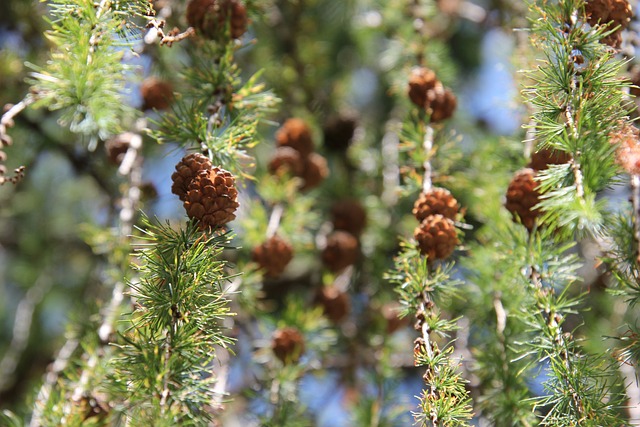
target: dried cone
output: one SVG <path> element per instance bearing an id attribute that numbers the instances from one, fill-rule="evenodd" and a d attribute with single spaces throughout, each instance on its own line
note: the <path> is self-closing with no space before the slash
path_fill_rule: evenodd
<path id="1" fill-rule="evenodd" d="M 284 122 L 280 129 L 276 133 L 275 137 L 279 146 L 285 146 L 290 147 L 298 151 L 303 158 L 305 158 L 313 152 L 314 146 L 310 129 L 302 119 L 296 118 L 290 118 Z"/>
<path id="2" fill-rule="evenodd" d="M 328 286 L 321 289 L 316 296 L 315 303 L 323 308 L 324 315 L 330 320 L 335 323 L 339 323 L 347 316 L 350 311 L 351 303 L 348 294 L 339 290 L 339 289 L 334 286 Z"/>
<path id="3" fill-rule="evenodd" d="M 326 159 L 322 155 L 315 153 L 311 153 L 306 159 L 301 176 L 304 182 L 301 190 L 310 190 L 320 185 L 328 175 L 329 171 Z"/>
<path id="4" fill-rule="evenodd" d="M 143 101 L 143 110 L 154 109 L 162 110 L 166 109 L 170 106 L 173 99 L 173 87 L 169 82 L 163 81 L 154 77 L 144 79 L 140 87 L 140 91 Z"/>
<path id="5" fill-rule="evenodd" d="M 563 164 L 569 162 L 572 156 L 567 153 L 561 151 L 548 148 L 544 148 L 532 154 L 528 167 L 534 170 L 538 171 L 547 169 L 549 165 L 554 164 Z"/>
<path id="6" fill-rule="evenodd" d="M 589 24 L 593 26 L 598 24 L 603 25 L 609 24 L 610 29 L 620 26 L 615 32 L 601 40 L 604 43 L 615 48 L 619 48 L 622 40 L 621 31 L 627 27 L 633 14 L 633 8 L 627 0 L 589 0 L 585 2 L 585 12 Z"/>
<path id="7" fill-rule="evenodd" d="M 421 222 L 429 216 L 439 214 L 447 218 L 454 220 L 459 211 L 460 207 L 457 201 L 447 189 L 435 187 L 425 193 L 421 193 L 419 197 L 414 204 L 412 212 L 419 222 Z"/>
<path id="8" fill-rule="evenodd" d="M 196 30 L 198 34 L 210 39 L 222 39 L 228 20 L 230 29 L 230 36 L 235 39 L 240 38 L 246 31 L 248 23 L 247 11 L 245 7 L 240 1 L 234 0 L 191 0 L 187 7 L 186 16 L 188 24 Z"/>
<path id="9" fill-rule="evenodd" d="M 610 135 L 610 143 L 616 146 L 616 155 L 617 163 L 631 175 L 636 175 L 640 174 L 640 130 L 630 123 L 624 122 L 619 130 Z"/>
<path id="10" fill-rule="evenodd" d="M 107 155 L 107 157 L 112 164 L 116 165 L 120 165 L 130 145 L 132 137 L 132 133 L 127 132 L 116 136 L 109 139 L 105 142 L 105 148 Z"/>
<path id="11" fill-rule="evenodd" d="M 273 333 L 271 347 L 276 357 L 285 364 L 296 363 L 304 352 L 305 349 L 304 338 L 301 332 L 296 327 L 285 327 L 277 330 Z"/>
<path id="12" fill-rule="evenodd" d="M 336 272 L 341 270 L 355 263 L 359 255 L 359 246 L 357 238 L 347 232 L 338 230 L 332 233 L 328 236 L 326 246 L 322 252 L 322 260 L 325 266 L 331 271 Z"/>
<path id="13" fill-rule="evenodd" d="M 301 176 L 304 170 L 305 162 L 298 151 L 290 147 L 282 146 L 277 149 L 270 161 L 268 165 L 268 169 L 271 174 L 277 175 L 287 173 L 293 176 Z"/>
<path id="14" fill-rule="evenodd" d="M 331 208 L 331 212 L 334 229 L 346 231 L 358 237 L 362 232 L 366 225 L 367 216 L 366 211 L 359 201 L 351 199 L 337 201 Z"/>
<path id="15" fill-rule="evenodd" d="M 427 93 L 435 87 L 437 81 L 435 73 L 430 69 L 423 67 L 418 67 L 413 69 L 409 78 L 408 96 L 413 103 L 419 107 L 424 108 L 426 107 L 428 98 Z"/>
<path id="16" fill-rule="evenodd" d="M 506 197 L 506 207 L 512 214 L 514 219 L 519 218 L 521 222 L 528 230 L 532 230 L 534 226 L 536 218 L 540 215 L 540 211 L 532 208 L 539 203 L 539 198 L 540 194 L 537 189 L 539 183 L 534 180 L 536 172 L 530 168 L 526 168 L 516 172 L 508 187 Z"/>
<path id="17" fill-rule="evenodd" d="M 427 94 L 428 99 L 427 104 L 427 110 L 430 114 L 430 121 L 436 123 L 445 120 L 451 117 L 456 109 L 457 103 L 456 97 L 449 89 L 445 88 L 440 84 L 438 84 L 431 90 Z"/>
<path id="18" fill-rule="evenodd" d="M 237 201 L 237 191 L 235 185 L 235 179 L 231 173 L 218 167 L 213 167 L 212 169 L 200 171 L 190 184 L 184 204 L 187 213 L 190 218 L 199 220 L 201 229 L 215 228 L 235 219 L 235 212 L 239 205 Z"/>
<path id="19" fill-rule="evenodd" d="M 426 217 L 414 231 L 414 237 L 417 241 L 423 255 L 427 256 L 429 260 L 444 259 L 450 256 L 453 252 L 458 242 L 456 231 L 453 221 L 439 214 Z"/>
<path id="20" fill-rule="evenodd" d="M 252 250 L 252 260 L 257 263 L 264 271 L 265 276 L 272 278 L 280 276 L 293 257 L 293 248 L 288 242 L 276 235 L 275 235 L 263 243 Z"/>
<path id="21" fill-rule="evenodd" d="M 349 116 L 335 116 L 328 119 L 323 128 L 324 140 L 324 146 L 330 150 L 342 152 L 347 150 L 350 145 L 353 138 L 356 127 L 356 118 Z"/>
<path id="22" fill-rule="evenodd" d="M 197 176 L 199 172 L 209 170 L 212 168 L 212 164 L 209 158 L 199 153 L 193 153 L 185 156 L 175 167 L 176 172 L 172 174 L 171 178 L 173 182 L 171 189 L 174 194 L 178 195 L 181 201 L 185 201 L 187 197 L 187 193 L 192 180 Z"/>

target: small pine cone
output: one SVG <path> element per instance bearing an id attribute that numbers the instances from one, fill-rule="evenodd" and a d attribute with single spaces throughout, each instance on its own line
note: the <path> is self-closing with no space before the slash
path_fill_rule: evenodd
<path id="1" fill-rule="evenodd" d="M 311 153 L 306 159 L 301 177 L 305 181 L 301 189 L 304 191 L 312 189 L 320 185 L 328 175 L 329 171 L 326 159 L 322 155 L 315 153 Z"/>
<path id="2" fill-rule="evenodd" d="M 565 164 L 571 160 L 571 155 L 565 152 L 548 148 L 544 148 L 531 154 L 531 158 L 529 163 L 527 167 L 528 167 L 536 171 L 544 170 L 548 168 L 549 165 L 556 164 Z"/>
<path id="3" fill-rule="evenodd" d="M 171 84 L 154 77 L 150 77 L 143 81 L 140 87 L 140 91 L 143 101 L 143 110 L 154 109 L 163 110 L 169 107 L 173 99 L 173 88 Z"/>
<path id="4" fill-rule="evenodd" d="M 301 332 L 296 327 L 284 327 L 275 331 L 272 336 L 271 348 L 276 357 L 285 364 L 296 363 L 305 351 L 305 347 L 304 338 Z"/>
<path id="5" fill-rule="evenodd" d="M 210 159 L 202 154 L 198 153 L 194 153 L 184 156 L 183 158 L 175 167 L 176 172 L 172 174 L 171 178 L 173 182 L 171 189 L 173 194 L 177 194 L 181 201 L 185 201 L 187 197 L 187 193 L 189 189 L 189 185 L 199 172 L 212 169 L 212 165 Z"/>
<path id="6" fill-rule="evenodd" d="M 414 231 L 414 237 L 418 242 L 421 252 L 429 258 L 427 260 L 444 259 L 450 256 L 459 242 L 457 236 L 455 227 L 453 221 L 439 214 L 426 217 Z"/>
<path id="7" fill-rule="evenodd" d="M 585 4 L 585 14 L 590 25 L 605 25 L 609 24 L 610 28 L 620 26 L 617 31 L 603 38 L 601 42 L 615 48 L 619 48 L 622 41 L 621 31 L 627 27 L 633 14 L 633 9 L 627 0 L 588 0 Z"/>
<path id="8" fill-rule="evenodd" d="M 276 235 L 275 235 L 265 242 L 253 249 L 252 254 L 252 260 L 257 263 L 264 271 L 266 277 L 274 278 L 280 276 L 293 258 L 293 248 L 288 242 Z"/>
<path id="9" fill-rule="evenodd" d="M 324 286 L 317 294 L 315 298 L 315 303 L 323 308 L 323 313 L 328 319 L 334 323 L 339 323 L 349 314 L 351 306 L 349 295 L 345 292 L 343 292 L 334 286 Z"/>
<path id="10" fill-rule="evenodd" d="M 129 147 L 131 142 L 132 134 L 128 132 L 115 136 L 109 139 L 105 142 L 105 148 L 109 161 L 114 165 L 120 165 Z"/>
<path id="11" fill-rule="evenodd" d="M 381 308 L 381 313 L 383 317 L 386 322 L 386 330 L 388 334 L 391 334 L 398 330 L 402 327 L 408 325 L 408 317 L 400 318 L 400 311 L 401 305 L 397 302 L 389 302 L 391 303 L 384 304 Z"/>
<path id="12" fill-rule="evenodd" d="M 278 175 L 284 173 L 288 173 L 292 176 L 301 176 L 304 170 L 305 162 L 298 151 L 290 147 L 283 146 L 277 148 L 268 165 L 268 169 L 271 174 Z"/>
<path id="13" fill-rule="evenodd" d="M 346 231 L 358 237 L 362 232 L 366 225 L 367 217 L 366 211 L 359 201 L 351 199 L 346 199 L 335 202 L 331 208 L 332 221 L 334 229 Z"/>
<path id="14" fill-rule="evenodd" d="M 200 225 L 201 229 L 215 228 L 235 219 L 235 212 L 239 205 L 237 201 L 237 190 L 235 187 L 235 179 L 231 173 L 218 167 L 213 167 L 212 169 L 200 171 L 195 178 L 191 181 L 184 206 L 189 217 L 200 221 Z"/>
<path id="15" fill-rule="evenodd" d="M 640 174 L 640 130 L 630 123 L 624 122 L 618 130 L 610 135 L 610 143 L 616 146 L 616 155 L 617 163 L 631 175 L 636 175 Z"/>
<path id="16" fill-rule="evenodd" d="M 349 116 L 335 116 L 328 119 L 323 128 L 324 140 L 324 146 L 329 150 L 343 152 L 348 149 L 352 141 L 356 127 L 356 121 L 355 117 Z"/>
<path id="17" fill-rule="evenodd" d="M 303 158 L 305 158 L 314 151 L 314 146 L 310 129 L 302 119 L 296 118 L 291 118 L 286 120 L 276 133 L 275 137 L 279 146 L 285 146 L 290 147 L 298 151 Z"/>
<path id="18" fill-rule="evenodd" d="M 439 84 L 437 84 L 434 88 L 427 93 L 427 109 L 430 113 L 430 118 L 431 122 L 436 123 L 440 122 L 449 118 L 453 115 L 457 105 L 457 101 L 453 92 Z"/>
<path id="19" fill-rule="evenodd" d="M 326 246 L 322 252 L 322 260 L 325 266 L 333 272 L 337 272 L 355 263 L 359 255 L 359 244 L 357 238 L 347 232 L 338 230 L 332 233 L 328 236 Z"/>
<path id="20" fill-rule="evenodd" d="M 424 108 L 426 107 L 428 99 L 427 93 L 434 88 L 437 82 L 435 72 L 425 67 L 416 67 L 411 72 L 408 85 L 408 96 L 413 103 L 419 107 Z"/>
<path id="21" fill-rule="evenodd" d="M 532 208 L 539 203 L 539 198 L 540 194 L 537 189 L 539 183 L 534 180 L 536 172 L 530 168 L 526 168 L 517 172 L 512 179 L 507 190 L 505 207 L 512 213 L 514 219 L 519 218 L 521 222 L 528 230 L 532 230 L 534 226 L 536 218 L 540 215 L 540 211 Z"/>
<path id="22" fill-rule="evenodd" d="M 187 7 L 186 15 L 187 21 L 191 27 L 195 28 L 199 34 L 214 41 L 223 37 L 227 22 L 229 19 L 230 36 L 235 39 L 240 38 L 246 31 L 248 23 L 247 12 L 245 7 L 240 1 L 234 0 L 191 0 Z"/>
<path id="23" fill-rule="evenodd" d="M 419 222 L 421 222 L 429 216 L 439 214 L 449 219 L 454 220 L 459 211 L 460 207 L 457 201 L 449 191 L 443 188 L 435 187 L 425 193 L 421 193 L 419 197 L 414 204 L 412 212 Z"/>

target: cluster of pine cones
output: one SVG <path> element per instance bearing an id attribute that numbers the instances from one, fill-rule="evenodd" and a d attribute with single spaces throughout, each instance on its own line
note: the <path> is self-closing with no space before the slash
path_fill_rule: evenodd
<path id="1" fill-rule="evenodd" d="M 314 144 L 310 128 L 302 119 L 296 118 L 287 119 L 275 135 L 278 147 L 268 165 L 269 170 L 272 174 L 281 176 L 287 174 L 301 179 L 301 191 L 309 190 L 318 186 L 327 177 L 329 172 L 326 160 L 322 155 L 314 152 Z"/>
<path id="2" fill-rule="evenodd" d="M 453 115 L 457 105 L 456 97 L 450 89 L 444 87 L 442 83 L 437 79 L 434 71 L 425 67 L 417 67 L 413 69 L 409 78 L 408 91 L 408 95 L 411 101 L 419 107 L 424 109 L 430 117 L 430 122 L 435 123 L 440 122 L 449 118 Z"/>
<path id="3" fill-rule="evenodd" d="M 415 202 L 412 212 L 420 224 L 414 231 L 414 237 L 417 241 L 422 254 L 426 255 L 428 260 L 445 259 L 451 255 L 459 242 L 454 222 L 460 210 L 460 205 L 450 192 L 444 188 L 434 187 L 429 190 L 421 193 L 419 197 Z"/>
<path id="4" fill-rule="evenodd" d="M 512 214 L 514 221 L 519 221 L 530 231 L 533 229 L 536 222 L 541 213 L 539 209 L 535 207 L 540 201 L 539 183 L 534 179 L 538 171 L 547 169 L 550 164 L 564 164 L 571 160 L 570 155 L 560 151 L 544 148 L 532 154 L 530 161 L 526 168 L 517 171 L 509 184 L 506 195 L 506 201 L 505 206 Z"/>
<path id="5" fill-rule="evenodd" d="M 180 198 L 189 217 L 198 220 L 200 228 L 204 230 L 213 229 L 235 219 L 235 212 L 239 205 L 237 201 L 237 190 L 235 186 L 235 179 L 231 173 L 219 167 L 214 167 L 209 158 L 199 153 L 193 153 L 185 156 L 175 167 L 175 171 L 172 175 L 172 192 Z"/>

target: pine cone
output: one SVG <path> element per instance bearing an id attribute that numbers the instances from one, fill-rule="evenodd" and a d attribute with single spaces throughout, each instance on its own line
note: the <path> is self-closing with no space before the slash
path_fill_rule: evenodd
<path id="1" fill-rule="evenodd" d="M 248 23 L 247 12 L 245 7 L 240 1 L 234 0 L 191 0 L 187 7 L 186 15 L 187 21 L 191 27 L 195 28 L 200 35 L 213 40 L 217 40 L 223 38 L 227 22 L 229 19 L 230 36 L 235 39 L 240 38 L 246 31 Z"/>
<path id="2" fill-rule="evenodd" d="M 435 87 L 437 81 L 435 73 L 430 69 L 423 67 L 416 67 L 411 72 L 409 80 L 408 96 L 413 103 L 419 107 L 426 108 L 427 102 L 427 93 Z"/>
<path id="3" fill-rule="evenodd" d="M 419 222 L 421 222 L 429 216 L 439 214 L 449 219 L 454 220 L 459 211 L 460 207 L 457 201 L 448 190 L 444 189 L 445 188 L 434 187 L 426 193 L 422 192 L 414 204 L 412 212 Z"/>
<path id="4" fill-rule="evenodd" d="M 213 167 L 212 169 L 200 171 L 191 182 L 184 202 L 184 206 L 190 218 L 199 220 L 201 229 L 215 228 L 235 219 L 235 212 L 239 205 L 237 201 L 237 191 L 235 187 L 235 179 L 231 173 L 218 167 Z"/>
<path id="5" fill-rule="evenodd" d="M 171 189 L 173 194 L 176 194 L 183 203 L 186 199 L 191 181 L 202 171 L 210 170 L 212 166 L 210 159 L 202 154 L 198 153 L 193 153 L 185 156 L 183 158 L 175 167 L 176 172 L 172 174 L 171 178 L 173 182 Z"/>
<path id="6" fill-rule="evenodd" d="M 298 151 L 288 146 L 283 146 L 277 148 L 268 165 L 268 169 L 271 174 L 278 175 L 284 173 L 288 173 L 292 176 L 302 176 L 305 164 L 305 162 Z"/>
<path id="7" fill-rule="evenodd" d="M 323 286 L 316 295 L 315 299 L 315 303 L 323 308 L 324 315 L 331 321 L 335 323 L 341 322 L 349 313 L 351 305 L 349 295 L 345 292 L 343 292 L 334 286 Z"/>
<path id="8" fill-rule="evenodd" d="M 453 221 L 439 214 L 426 217 L 414 231 L 414 237 L 418 242 L 421 252 L 429 258 L 427 260 L 444 259 L 450 256 L 459 242 L 457 236 L 455 227 Z"/>
<path id="9" fill-rule="evenodd" d="M 325 266 L 333 272 L 337 272 L 355 263 L 359 255 L 359 246 L 357 238 L 347 232 L 338 230 L 332 233 L 328 236 L 326 246 L 322 252 L 322 259 Z"/>
<path id="10" fill-rule="evenodd" d="M 276 357 L 285 364 L 296 363 L 304 352 L 305 348 L 304 338 L 301 332 L 296 327 L 285 327 L 277 330 L 273 333 L 271 347 Z"/>
<path id="11" fill-rule="evenodd" d="M 352 199 L 345 199 L 334 203 L 331 209 L 332 220 L 334 229 L 346 231 L 358 237 L 362 232 L 366 225 L 366 211 L 359 201 Z"/>
<path id="12" fill-rule="evenodd" d="M 455 95 L 448 89 L 443 87 L 439 82 L 435 87 L 427 92 L 427 99 L 426 108 L 430 115 L 431 122 L 436 123 L 440 122 L 449 118 L 453 115 L 457 105 L 457 101 Z"/>
<path id="13" fill-rule="evenodd" d="M 113 137 L 109 139 L 105 142 L 105 148 L 107 155 L 107 157 L 111 163 L 117 166 L 120 165 L 130 145 L 132 136 L 131 132 L 126 132 L 119 135 Z"/>
<path id="14" fill-rule="evenodd" d="M 544 148 L 531 154 L 531 158 L 529 163 L 527 167 L 528 167 L 536 171 L 544 170 L 548 168 L 549 165 L 554 164 L 563 164 L 569 162 L 572 156 L 565 152 L 548 148 Z"/>
<path id="15" fill-rule="evenodd" d="M 302 119 L 296 118 L 290 118 L 284 122 L 280 129 L 276 133 L 275 137 L 279 146 L 285 146 L 290 147 L 298 151 L 303 158 L 305 158 L 314 151 L 314 146 L 310 129 Z"/>
<path id="16" fill-rule="evenodd" d="M 301 177 L 305 181 L 301 189 L 304 191 L 312 189 L 320 185 L 328 175 L 329 171 L 326 159 L 322 155 L 315 153 L 311 153 L 306 159 Z"/>
<path id="17" fill-rule="evenodd" d="M 540 214 L 539 209 L 532 208 L 539 203 L 539 198 L 540 194 L 537 189 L 539 183 L 534 180 L 536 172 L 530 168 L 526 168 L 516 172 L 508 187 L 506 197 L 506 207 L 512 214 L 514 219 L 519 218 L 521 222 L 528 230 L 532 230 L 536 219 Z"/>
<path id="18" fill-rule="evenodd" d="M 173 99 L 173 88 L 170 83 L 151 76 L 143 81 L 140 87 L 140 91 L 143 101 L 143 110 L 154 109 L 163 110 L 169 107 Z"/>
<path id="19" fill-rule="evenodd" d="M 335 116 L 328 119 L 323 128 L 324 140 L 324 146 L 329 150 L 341 152 L 346 151 L 349 147 L 353 138 L 356 127 L 356 121 L 355 117 L 349 116 Z"/>
<path id="20" fill-rule="evenodd" d="M 293 257 L 293 248 L 288 242 L 276 235 L 275 235 L 265 242 L 253 249 L 252 254 L 252 260 L 257 263 L 264 271 L 265 276 L 272 278 L 280 276 Z"/>
<path id="21" fill-rule="evenodd" d="M 589 24 L 593 26 L 598 25 L 609 25 L 609 29 L 619 26 L 618 30 L 602 39 L 601 42 L 615 48 L 619 48 L 622 40 L 621 31 L 627 27 L 633 14 L 633 9 L 627 0 L 588 0 L 585 4 L 585 13 Z"/>
<path id="22" fill-rule="evenodd" d="M 616 146 L 616 155 L 617 163 L 631 175 L 636 175 L 640 174 L 640 130 L 633 125 L 632 123 L 624 122 L 618 130 L 610 135 L 610 143 Z"/>

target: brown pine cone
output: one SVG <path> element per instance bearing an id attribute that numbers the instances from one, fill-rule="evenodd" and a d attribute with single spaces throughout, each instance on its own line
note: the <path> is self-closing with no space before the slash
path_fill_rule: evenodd
<path id="1" fill-rule="evenodd" d="M 400 303 L 396 302 L 385 303 L 381 308 L 381 313 L 387 324 L 386 329 L 387 333 L 391 334 L 398 330 L 402 327 L 408 325 L 408 317 L 400 318 L 400 311 L 401 307 Z"/>
<path id="2" fill-rule="evenodd" d="M 434 187 L 426 193 L 422 192 L 414 204 L 412 212 L 419 222 L 421 222 L 429 216 L 437 214 L 443 215 L 445 217 L 454 220 L 459 211 L 460 207 L 457 201 L 448 190 L 444 189 L 445 188 Z"/>
<path id="3" fill-rule="evenodd" d="M 444 88 L 441 84 L 437 84 L 434 88 L 427 93 L 427 111 L 430 112 L 430 118 L 431 122 L 436 123 L 440 122 L 449 118 L 453 115 L 457 105 L 457 101 L 455 96 L 452 91 L 447 88 Z"/>
<path id="4" fill-rule="evenodd" d="M 342 152 L 348 149 L 352 141 L 356 127 L 356 121 L 355 117 L 349 116 L 333 116 L 327 120 L 323 128 L 324 140 L 324 146 L 329 150 Z"/>
<path id="5" fill-rule="evenodd" d="M 107 155 L 107 157 L 111 163 L 117 166 L 120 165 L 131 143 L 132 133 L 126 132 L 108 139 L 105 143 L 105 148 Z"/>
<path id="6" fill-rule="evenodd" d="M 539 183 L 534 180 L 536 172 L 530 168 L 526 168 L 516 172 L 507 189 L 505 206 L 512 214 L 514 219 L 519 218 L 521 222 L 528 230 L 532 230 L 534 226 L 536 218 L 540 215 L 540 211 L 532 208 L 539 203 L 539 198 L 540 194 L 537 189 Z"/>
<path id="7" fill-rule="evenodd" d="M 314 188 L 320 185 L 328 175 L 329 171 L 326 159 L 321 155 L 316 153 L 312 153 L 306 158 L 301 176 L 304 182 L 301 190 L 306 191 Z"/>
<path id="8" fill-rule="evenodd" d="M 349 295 L 345 292 L 343 292 L 334 286 L 323 286 L 316 295 L 315 299 L 315 303 L 323 308 L 324 315 L 331 321 L 335 323 L 339 323 L 349 314 L 351 305 Z"/>
<path id="9" fill-rule="evenodd" d="M 170 106 L 173 99 L 173 88 L 170 83 L 151 76 L 143 81 L 140 87 L 140 91 L 143 101 L 143 110 L 154 109 L 162 110 L 166 109 Z"/>
<path id="10" fill-rule="evenodd" d="M 331 233 L 327 238 L 326 246 L 322 252 L 322 261 L 327 268 L 333 272 L 337 272 L 355 263 L 359 255 L 359 244 L 357 238 L 347 232 L 338 230 Z"/>
<path id="11" fill-rule="evenodd" d="M 229 19 L 230 36 L 235 39 L 240 38 L 246 31 L 248 23 L 247 11 L 244 5 L 239 0 L 191 0 L 187 7 L 186 16 L 188 24 L 196 30 L 198 34 L 210 39 L 215 40 L 220 39 L 224 37 L 227 22 Z"/>
<path id="12" fill-rule="evenodd" d="M 529 163 L 527 167 L 528 167 L 536 171 L 544 170 L 548 168 L 549 165 L 554 164 L 563 164 L 569 162 L 571 159 L 571 155 L 565 152 L 553 149 L 547 148 L 543 148 L 534 153 L 531 154 L 531 158 Z"/>
<path id="13" fill-rule="evenodd" d="M 199 220 L 201 229 L 215 228 L 235 219 L 235 212 L 239 205 L 237 201 L 237 190 L 235 187 L 235 179 L 231 173 L 218 167 L 213 167 L 212 169 L 200 171 L 191 182 L 184 202 L 184 206 L 190 218 Z"/>
<path id="14" fill-rule="evenodd" d="M 632 175 L 636 175 L 640 174 L 640 130 L 631 123 L 623 122 L 617 131 L 610 134 L 610 143 L 616 147 L 616 159 L 618 164 L 628 173 Z"/>
<path id="15" fill-rule="evenodd" d="M 277 330 L 273 333 L 271 347 L 273 352 L 278 359 L 285 364 L 296 363 L 305 351 L 305 347 L 304 338 L 301 332 L 296 327 L 285 327 Z"/>
<path id="16" fill-rule="evenodd" d="M 437 82 L 435 72 L 425 67 L 417 67 L 412 69 L 408 85 L 408 96 L 413 103 L 419 107 L 426 108 L 427 104 L 427 93 L 434 88 Z"/>
<path id="17" fill-rule="evenodd" d="M 633 15 L 633 8 L 627 0 L 589 0 L 585 2 L 585 14 L 590 25 L 605 25 L 609 24 L 611 28 L 619 26 L 618 30 L 602 39 L 601 42 L 615 48 L 619 48 L 622 40 L 621 31 L 627 27 Z"/>
<path id="18" fill-rule="evenodd" d="M 171 178 L 173 182 L 171 189 L 173 194 L 177 194 L 181 201 L 185 202 L 191 182 L 199 172 L 212 169 L 212 165 L 210 159 L 202 154 L 198 153 L 193 153 L 185 156 L 183 158 L 175 167 L 176 172 L 172 174 Z"/>
<path id="19" fill-rule="evenodd" d="M 450 256 L 459 242 L 453 221 L 439 214 L 427 216 L 414 231 L 414 237 L 418 243 L 422 254 L 427 256 L 429 260 L 444 259 Z"/>
<path id="20" fill-rule="evenodd" d="M 260 245 L 254 248 L 252 252 L 252 260 L 257 263 L 264 271 L 266 277 L 274 278 L 280 276 L 293 258 L 293 248 L 288 242 L 276 235 L 275 235 Z"/>
<path id="21" fill-rule="evenodd" d="M 314 146 L 310 129 L 302 119 L 296 118 L 290 118 L 284 122 L 275 135 L 276 140 L 279 146 L 285 146 L 290 147 L 298 151 L 303 158 L 305 158 L 314 151 Z"/>
<path id="22" fill-rule="evenodd" d="M 332 221 L 334 229 L 346 231 L 358 237 L 362 232 L 366 225 L 367 218 L 366 211 L 359 201 L 352 199 L 346 199 L 335 202 L 331 208 Z"/>
<path id="23" fill-rule="evenodd" d="M 288 146 L 282 146 L 277 148 L 268 165 L 268 169 L 271 174 L 277 175 L 287 173 L 293 176 L 302 176 L 305 164 L 305 162 L 298 151 Z"/>

